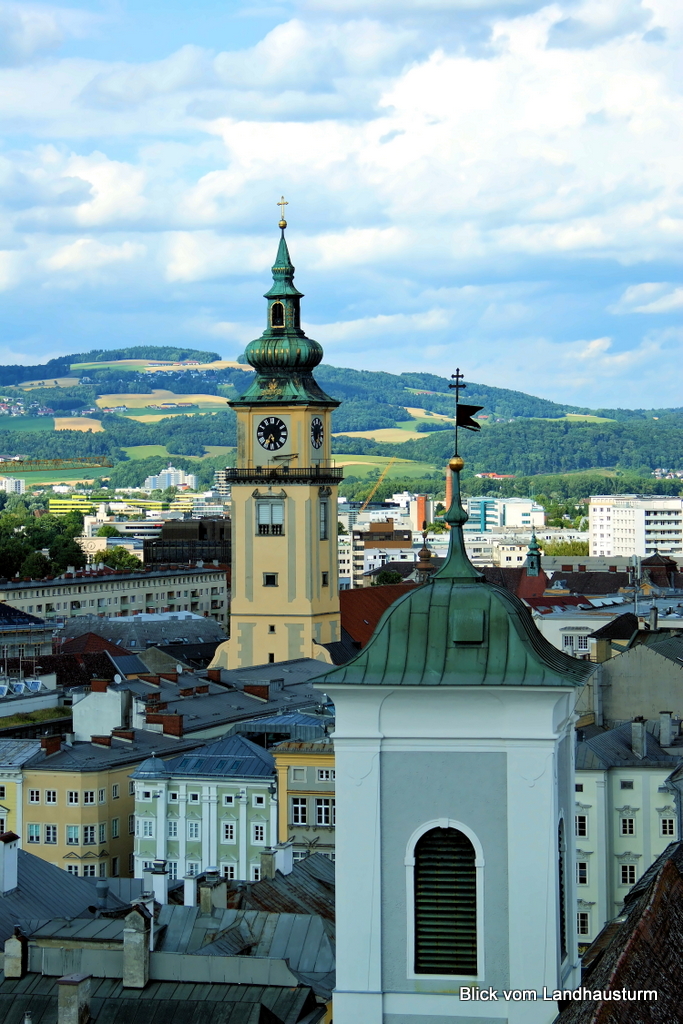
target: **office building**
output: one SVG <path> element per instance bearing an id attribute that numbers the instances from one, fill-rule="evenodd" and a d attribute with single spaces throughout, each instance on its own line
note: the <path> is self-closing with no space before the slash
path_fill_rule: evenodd
<path id="1" fill-rule="evenodd" d="M 675 497 L 627 495 L 591 496 L 589 500 L 589 521 L 590 555 L 595 556 L 647 557 L 658 553 L 664 556 L 679 558 L 683 555 L 683 497 Z"/>

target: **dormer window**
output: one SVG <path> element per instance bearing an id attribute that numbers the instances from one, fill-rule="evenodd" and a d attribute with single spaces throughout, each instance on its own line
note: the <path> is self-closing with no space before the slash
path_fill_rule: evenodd
<path id="1" fill-rule="evenodd" d="M 282 302 L 277 301 L 272 304 L 270 312 L 271 320 L 271 327 L 285 327 L 285 312 Z"/>

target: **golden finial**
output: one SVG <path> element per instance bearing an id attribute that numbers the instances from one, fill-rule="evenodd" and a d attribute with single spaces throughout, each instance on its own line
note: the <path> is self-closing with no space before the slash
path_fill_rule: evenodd
<path id="1" fill-rule="evenodd" d="M 450 459 L 448 464 L 450 469 L 454 472 L 459 473 L 463 469 L 464 465 L 464 460 L 459 456 L 455 456 Z"/>
<path id="2" fill-rule="evenodd" d="M 287 222 L 284 216 L 284 206 L 289 205 L 287 200 L 286 202 L 283 195 L 281 196 L 281 200 L 276 204 L 281 208 L 280 213 L 281 218 L 279 222 L 279 226 L 283 231 L 287 226 Z"/>

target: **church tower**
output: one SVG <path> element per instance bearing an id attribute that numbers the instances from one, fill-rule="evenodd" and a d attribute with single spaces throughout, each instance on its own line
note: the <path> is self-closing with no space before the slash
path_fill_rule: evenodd
<path id="1" fill-rule="evenodd" d="M 593 667 L 557 651 L 537 630 L 526 607 L 510 590 L 488 583 L 466 556 L 462 527 L 468 518 L 461 505 L 459 479 L 463 459 L 450 461 L 453 499 L 445 518 L 451 527 L 448 558 L 436 574 L 389 606 L 368 645 L 351 662 L 323 673 L 316 681 L 335 701 L 337 956 L 334 1024 L 550 1024 L 559 1012 L 551 993 L 579 985 L 572 834 L 574 813 L 573 731 L 575 696 Z"/>
<path id="2" fill-rule="evenodd" d="M 265 295 L 267 324 L 262 336 L 248 344 L 244 355 L 257 372 L 243 395 L 230 403 L 237 413 L 237 467 L 226 472 L 232 488 L 232 564 L 231 637 L 227 645 L 227 668 L 235 668 L 305 657 L 330 658 L 323 645 L 340 639 L 337 542 L 337 490 L 343 471 L 331 465 L 331 413 L 339 404 L 318 386 L 312 371 L 323 359 L 321 344 L 307 337 L 300 325 L 300 293 L 294 285 L 294 271 L 285 237 L 286 220 L 280 219 L 281 236 L 273 270 L 273 285 Z"/>

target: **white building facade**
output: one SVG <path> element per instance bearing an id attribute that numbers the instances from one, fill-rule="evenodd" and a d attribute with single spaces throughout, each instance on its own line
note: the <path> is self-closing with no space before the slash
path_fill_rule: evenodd
<path id="1" fill-rule="evenodd" d="M 542 506 L 537 503 L 532 499 L 516 498 L 470 497 L 467 501 L 467 511 L 469 518 L 469 528 L 483 531 L 505 527 L 526 527 L 531 530 L 543 527 L 545 523 L 545 512 Z"/>
<path id="2" fill-rule="evenodd" d="M 655 553 L 680 559 L 683 554 L 683 497 L 625 495 L 606 496 L 597 495 L 589 498 L 589 523 L 590 555 L 595 556 L 649 557 Z"/>

